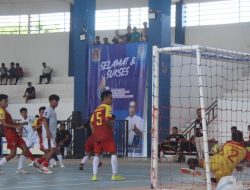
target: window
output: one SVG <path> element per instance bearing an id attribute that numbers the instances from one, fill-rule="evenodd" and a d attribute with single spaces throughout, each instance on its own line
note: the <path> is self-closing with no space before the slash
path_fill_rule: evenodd
<path id="1" fill-rule="evenodd" d="M 128 25 L 128 9 L 110 9 L 108 10 L 97 10 L 96 13 L 95 24 L 96 30 L 109 30 L 122 29 L 126 29 L 126 28 Z"/>
<path id="2" fill-rule="evenodd" d="M 250 22 L 250 1 L 248 0 L 241 0 L 240 3 L 240 22 Z"/>
<path id="3" fill-rule="evenodd" d="M 14 15 L 12 16 L 0 16 L 0 34 L 28 34 L 28 15 Z"/>
<path id="4" fill-rule="evenodd" d="M 57 13 L 39 14 L 34 14 L 30 15 L 30 33 L 32 34 L 43 33 L 62 32 L 68 32 L 70 29 L 70 13 L 68 12 L 63 12 L 61 13 Z"/>
<path id="5" fill-rule="evenodd" d="M 176 5 L 171 5 L 171 27 L 175 27 L 176 23 Z"/>
<path id="6" fill-rule="evenodd" d="M 185 17 L 184 21 L 186 26 L 210 25 L 227 24 L 231 23 L 250 22 L 250 1 L 248 0 L 226 0 L 222 1 L 215 1 L 199 3 L 194 3 L 186 4 L 184 8 L 184 13 Z"/>
<path id="7" fill-rule="evenodd" d="M 199 25 L 199 20 L 200 22 L 199 16 L 200 8 L 199 3 L 193 3 L 191 4 L 186 4 L 185 8 L 183 9 L 185 10 L 184 13 L 184 21 L 186 26 L 194 26 Z"/>
<path id="8" fill-rule="evenodd" d="M 132 27 L 143 28 L 143 22 L 148 22 L 148 7 L 141 7 L 139 8 L 131 8 L 130 11 L 130 24 Z"/>
<path id="9" fill-rule="evenodd" d="M 235 23 L 239 22 L 239 0 L 229 0 L 225 1 L 211 2 L 204 3 L 200 3 L 200 25 L 209 25 L 224 24 Z"/>

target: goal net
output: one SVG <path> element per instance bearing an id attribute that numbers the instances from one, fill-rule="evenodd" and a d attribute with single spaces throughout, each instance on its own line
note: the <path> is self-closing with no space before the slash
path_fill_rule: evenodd
<path id="1" fill-rule="evenodd" d="M 234 176 L 245 187 L 250 187 L 250 173 L 249 162 L 247 158 L 248 153 L 250 122 L 250 54 L 219 49 L 197 46 L 179 46 L 181 47 L 153 48 L 153 93 L 152 106 L 153 110 L 152 123 L 152 141 L 151 164 L 151 183 L 152 189 L 216 189 L 216 183 L 224 176 Z M 159 81 L 160 75 L 165 74 L 160 70 L 162 53 L 170 56 L 170 66 L 169 71 L 171 76 L 170 95 L 170 104 L 168 108 L 170 113 L 169 124 L 169 134 L 163 126 L 159 126 L 159 121 L 164 118 L 160 112 L 161 108 L 159 91 L 166 88 L 161 88 L 164 82 Z M 163 138 L 159 138 L 159 133 L 166 133 Z M 183 168 L 194 168 L 196 165 L 195 170 L 183 170 Z"/>

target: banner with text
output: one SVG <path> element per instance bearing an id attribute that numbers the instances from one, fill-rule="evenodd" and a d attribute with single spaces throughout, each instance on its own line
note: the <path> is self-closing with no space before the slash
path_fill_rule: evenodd
<path id="1" fill-rule="evenodd" d="M 129 148 L 128 151 L 130 156 L 145 156 L 143 153 L 143 143 L 145 142 L 147 135 L 147 130 L 144 124 L 144 107 L 146 83 L 146 69 L 147 61 L 146 59 L 147 47 L 146 43 L 130 43 L 132 44 L 112 45 L 94 45 L 89 48 L 88 78 L 88 112 L 91 113 L 101 102 L 100 98 L 101 94 L 104 90 L 111 90 L 113 94 L 113 112 L 116 116 L 118 120 L 123 120 L 125 119 L 129 121 L 128 134 L 128 144 Z"/>

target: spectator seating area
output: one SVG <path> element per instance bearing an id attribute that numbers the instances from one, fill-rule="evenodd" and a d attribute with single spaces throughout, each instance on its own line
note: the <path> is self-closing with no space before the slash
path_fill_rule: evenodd
<path id="1" fill-rule="evenodd" d="M 7 94 L 9 97 L 9 106 L 8 110 L 12 113 L 14 119 L 20 118 L 18 110 L 21 108 L 19 107 L 24 107 L 28 108 L 29 113 L 33 115 L 38 112 L 39 106 L 48 106 L 48 96 L 52 94 L 56 94 L 60 96 L 60 103 L 58 107 L 58 119 L 63 119 L 67 118 L 71 115 L 73 110 L 74 94 L 74 81 L 73 77 L 58 77 L 52 76 L 51 83 L 49 84 L 39 84 L 39 78 L 28 77 L 24 77 L 20 80 L 18 85 L 0 85 L 0 89 L 1 93 Z M 28 82 L 32 82 L 32 83 L 36 90 L 36 99 L 30 100 L 28 104 L 25 104 L 25 100 L 23 97 Z"/>

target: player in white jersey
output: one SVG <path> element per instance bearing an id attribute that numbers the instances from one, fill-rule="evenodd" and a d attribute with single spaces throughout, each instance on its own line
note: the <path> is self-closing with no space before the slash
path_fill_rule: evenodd
<path id="1" fill-rule="evenodd" d="M 33 130 L 32 126 L 33 120 L 34 122 L 35 117 L 31 116 L 28 116 L 28 112 L 27 108 L 21 108 L 20 110 L 21 120 L 20 122 L 23 126 L 21 133 L 22 131 L 23 136 L 26 136 L 26 144 L 29 149 L 34 147 L 35 145 L 39 146 L 39 140 L 37 132 Z M 20 156 L 18 166 L 16 170 L 17 173 L 25 174 L 30 173 L 23 169 L 23 164 L 25 160 L 25 156 L 21 155 Z M 33 163 L 32 164 L 33 166 Z"/>
<path id="2" fill-rule="evenodd" d="M 45 118 L 45 120 L 42 132 L 43 144 L 45 151 L 45 155 L 38 160 L 38 163 L 41 163 L 41 169 L 44 173 L 48 174 L 49 173 L 54 173 L 48 169 L 48 165 L 51 158 L 55 155 L 56 151 L 56 143 L 55 138 L 56 140 L 57 124 L 57 115 L 55 111 L 55 109 L 58 105 L 60 99 L 58 95 L 53 94 L 49 96 L 49 100 L 50 106 L 45 109 L 43 117 Z"/>

